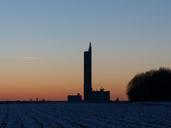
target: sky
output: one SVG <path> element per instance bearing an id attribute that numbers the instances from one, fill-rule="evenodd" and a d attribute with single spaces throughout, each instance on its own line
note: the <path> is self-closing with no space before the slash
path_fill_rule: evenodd
<path id="1" fill-rule="evenodd" d="M 51 100 L 66 100 L 69 94 L 83 93 L 83 52 L 88 49 L 89 42 L 92 42 L 93 50 L 93 89 L 97 90 L 101 87 L 111 91 L 111 99 L 114 100 L 119 97 L 122 100 L 127 100 L 126 90 L 128 82 L 138 73 L 144 72 L 153 69 L 157 69 L 160 67 L 171 67 L 171 14 L 171 0 L 81 0 L 1 0 L 0 3 L 0 100 L 18 100 L 33 99 L 37 98 Z"/>

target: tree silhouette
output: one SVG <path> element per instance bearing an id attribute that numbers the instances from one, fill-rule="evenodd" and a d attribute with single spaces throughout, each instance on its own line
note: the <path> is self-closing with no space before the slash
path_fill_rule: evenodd
<path id="1" fill-rule="evenodd" d="M 147 72 L 136 75 L 128 84 L 127 90 L 127 94 L 130 101 L 171 101 L 171 70 L 167 68 L 161 68 L 158 70 L 151 70 Z"/>

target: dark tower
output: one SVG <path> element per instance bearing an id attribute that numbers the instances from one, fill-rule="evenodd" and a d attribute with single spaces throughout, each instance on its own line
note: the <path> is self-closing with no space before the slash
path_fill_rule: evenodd
<path id="1" fill-rule="evenodd" d="M 90 42 L 89 49 L 89 50 L 84 52 L 84 101 L 89 101 L 91 100 L 92 86 L 92 49 L 91 44 Z"/>

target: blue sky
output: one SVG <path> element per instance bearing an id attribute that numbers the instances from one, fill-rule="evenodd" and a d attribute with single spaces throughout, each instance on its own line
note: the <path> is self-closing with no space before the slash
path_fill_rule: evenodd
<path id="1" fill-rule="evenodd" d="M 135 45 L 135 49 L 140 48 L 142 49 L 141 45 L 148 47 L 149 43 L 153 46 L 155 43 L 157 47 L 164 43 L 168 46 L 170 39 L 170 23 L 171 19 L 170 12 L 170 6 L 171 2 L 168 0 L 161 1 L 157 0 L 145 0 L 141 1 L 131 0 L 117 0 L 119 1 L 111 0 L 101 0 L 85 1 L 75 0 L 71 1 L 63 0 L 49 0 L 51 1 L 43 0 L 34 0 L 24 1 L 20 0 L 12 1 L 6 0 L 8 1 L 1 1 L 0 8 L 0 15 L 1 19 L 0 23 L 1 31 L 0 29 L 2 47 L 1 51 L 7 52 L 9 54 L 9 52 L 15 52 L 19 49 L 25 49 L 20 53 L 27 52 L 29 53 L 29 49 L 37 54 L 39 48 L 41 55 L 44 51 L 51 52 L 59 47 L 65 48 L 69 50 L 73 48 L 79 49 L 85 46 L 87 42 L 91 41 L 98 45 L 102 47 L 107 47 L 108 46 L 114 50 L 116 50 L 121 47 L 122 50 L 126 45 L 126 49 L 132 49 Z M 8 47 L 10 43 L 12 48 Z M 27 46 L 28 52 L 26 49 Z"/>
<path id="2" fill-rule="evenodd" d="M 126 93 L 123 89 L 132 76 L 136 74 L 153 68 L 157 68 L 161 66 L 166 67 L 171 67 L 171 35 L 171 14 L 171 0 L 89 0 L 14 0 L 2 0 L 0 3 L 0 61 L 8 65 L 15 65 L 12 69 L 20 70 L 16 62 L 17 59 L 29 59 L 29 61 L 43 60 L 43 63 L 36 62 L 30 66 L 35 70 L 37 69 L 37 65 L 51 66 L 52 68 L 57 70 L 66 69 L 65 73 L 72 72 L 81 77 L 77 78 L 82 80 L 83 51 L 86 50 L 90 41 L 93 43 L 93 55 L 94 59 L 93 64 L 94 68 L 94 83 L 97 88 L 99 84 L 107 85 L 107 89 L 113 89 L 111 86 L 115 85 L 116 87 L 125 86 L 121 88 L 122 93 Z M 29 64 L 24 62 L 21 66 L 26 67 L 21 70 L 26 69 Z M 9 67 L 0 66 L 0 70 L 4 69 L 8 70 Z M 59 61 L 63 67 L 58 66 Z M 42 67 L 42 73 L 46 74 Z M 110 76 L 102 80 L 104 76 Z M 116 89 L 112 92 L 117 93 Z"/>

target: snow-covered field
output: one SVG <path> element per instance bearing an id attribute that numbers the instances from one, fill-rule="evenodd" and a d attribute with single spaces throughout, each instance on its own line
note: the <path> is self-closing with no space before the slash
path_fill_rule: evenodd
<path id="1" fill-rule="evenodd" d="M 0 128 L 59 128 L 116 128 L 171 128 L 171 103 L 120 103 L 102 104 L 74 103 L 76 104 L 66 103 L 49 103 L 33 104 L 0 104 Z"/>

